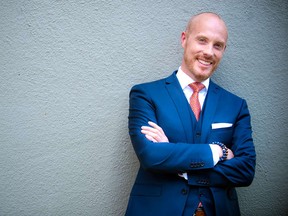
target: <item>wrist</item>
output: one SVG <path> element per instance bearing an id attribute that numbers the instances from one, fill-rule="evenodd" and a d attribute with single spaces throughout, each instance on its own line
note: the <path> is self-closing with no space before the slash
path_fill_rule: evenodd
<path id="1" fill-rule="evenodd" d="M 219 159 L 220 161 L 224 161 L 227 160 L 228 152 L 228 148 L 225 146 L 226 145 L 220 142 L 212 142 L 212 144 L 214 144 L 218 145 L 221 149 L 221 151 L 219 155 Z"/>

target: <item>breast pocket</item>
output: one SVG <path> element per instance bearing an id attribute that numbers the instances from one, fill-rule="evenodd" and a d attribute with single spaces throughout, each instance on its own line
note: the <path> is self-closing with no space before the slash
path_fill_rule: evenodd
<path id="1" fill-rule="evenodd" d="M 234 128 L 232 127 L 228 128 L 226 128 L 212 129 L 209 138 L 209 142 L 220 142 L 225 144 L 228 148 L 230 147 L 232 143 L 233 135 Z"/>

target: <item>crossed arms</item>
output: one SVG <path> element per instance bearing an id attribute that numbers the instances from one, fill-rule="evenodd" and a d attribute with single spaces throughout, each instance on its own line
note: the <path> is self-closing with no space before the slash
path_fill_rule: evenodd
<path id="1" fill-rule="evenodd" d="M 237 110 L 233 115 L 234 122 L 233 134 L 231 138 L 231 145 L 228 154 L 228 160 L 224 161 L 220 161 L 215 165 L 213 160 L 213 156 L 210 145 L 194 144 L 182 142 L 183 132 L 179 125 L 181 124 L 178 119 L 170 119 L 173 111 L 172 108 L 167 111 L 167 106 L 171 107 L 172 104 L 163 105 L 158 99 L 160 95 L 165 95 L 165 92 L 158 88 L 156 90 L 150 87 L 149 89 L 142 86 L 137 86 L 132 88 L 130 95 L 129 128 L 129 132 L 132 143 L 142 168 L 156 172 L 177 173 L 188 173 L 188 184 L 202 186 L 197 180 L 204 178 L 208 180 L 207 186 L 223 187 L 232 186 L 246 186 L 250 185 L 254 177 L 256 156 L 251 134 L 250 115 L 245 100 L 237 100 Z M 202 167 L 191 167 L 191 162 L 198 162 L 204 163 Z M 221 157 L 222 152 L 219 146 L 217 147 L 218 157 Z M 155 96 L 154 95 L 157 90 L 159 95 Z"/>
<path id="2" fill-rule="evenodd" d="M 169 141 L 162 128 L 157 125 L 156 123 L 150 121 L 147 123 L 151 126 L 143 126 L 141 127 L 141 131 L 145 136 L 147 139 L 155 143 L 161 142 L 165 142 L 169 143 Z M 217 154 L 220 159 L 223 155 L 223 152 L 221 147 L 219 145 L 215 144 L 211 144 L 210 143 L 213 154 Z M 228 153 L 227 160 L 234 158 L 234 156 L 233 152 L 229 149 L 228 148 Z M 214 152 L 212 149 L 216 149 L 215 150 Z M 215 165 L 218 161 L 215 163 L 214 161 Z"/>

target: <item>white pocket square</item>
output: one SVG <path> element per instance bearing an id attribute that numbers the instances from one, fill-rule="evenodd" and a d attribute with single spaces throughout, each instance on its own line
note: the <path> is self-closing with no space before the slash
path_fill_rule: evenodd
<path id="1" fill-rule="evenodd" d="M 225 128 L 231 127 L 234 125 L 231 123 L 212 123 L 212 129 L 216 129 Z"/>

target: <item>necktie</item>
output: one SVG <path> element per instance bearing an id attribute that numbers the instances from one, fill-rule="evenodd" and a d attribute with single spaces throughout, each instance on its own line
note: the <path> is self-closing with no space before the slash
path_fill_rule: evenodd
<path id="1" fill-rule="evenodd" d="M 194 83 L 189 84 L 189 86 L 193 91 L 193 93 L 191 97 L 190 98 L 190 105 L 197 121 L 198 121 L 200 115 L 201 109 L 200 103 L 199 102 L 198 95 L 199 91 L 200 91 L 205 87 L 202 83 L 198 82 L 194 82 Z"/>

